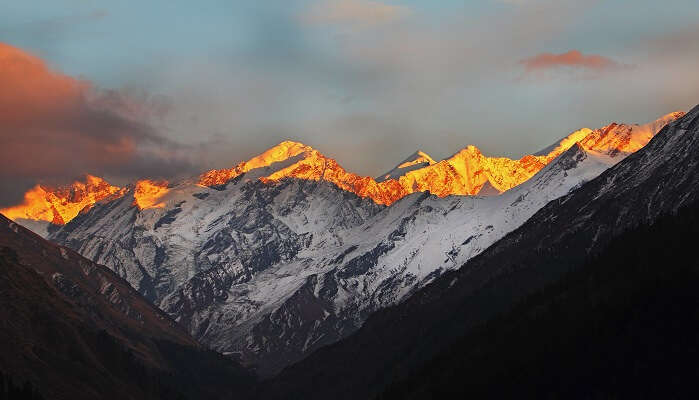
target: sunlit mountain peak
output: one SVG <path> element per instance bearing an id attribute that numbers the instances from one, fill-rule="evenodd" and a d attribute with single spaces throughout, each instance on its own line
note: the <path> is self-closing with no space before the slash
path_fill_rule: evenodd
<path id="1" fill-rule="evenodd" d="M 199 183 L 204 186 L 211 186 L 224 184 L 234 178 L 251 170 L 270 166 L 275 163 L 281 162 L 300 155 L 301 154 L 309 154 L 315 151 L 313 148 L 302 143 L 293 141 L 283 141 L 277 145 L 246 161 L 242 162 L 231 168 L 227 169 L 212 170 L 205 173 L 200 176 Z"/>
<path id="2" fill-rule="evenodd" d="M 398 179 L 399 177 L 412 170 L 422 168 L 436 163 L 429 155 L 420 150 L 418 150 L 405 159 L 394 168 L 376 179 L 377 182 L 381 182 L 390 179 Z"/>
<path id="3" fill-rule="evenodd" d="M 51 187 L 43 185 L 37 185 L 25 193 L 24 200 L 21 204 L 0 210 L 2 214 L 13 220 L 22 219 L 45 221 L 60 225 L 66 223 L 75 217 L 84 208 L 110 196 L 118 194 L 122 189 L 111 185 L 102 178 L 87 174 L 84 181 L 76 181 L 69 185 L 57 187 Z"/>
<path id="4" fill-rule="evenodd" d="M 399 164 L 397 167 L 401 169 L 416 165 L 431 165 L 436 163 L 429 155 L 420 150 L 418 150 Z"/>

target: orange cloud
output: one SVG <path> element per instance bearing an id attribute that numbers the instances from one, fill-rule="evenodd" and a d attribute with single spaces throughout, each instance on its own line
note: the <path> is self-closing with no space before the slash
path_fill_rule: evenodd
<path id="1" fill-rule="evenodd" d="M 73 107 L 81 98 L 83 92 L 88 87 L 87 83 L 49 71 L 44 62 L 38 58 L 6 44 L 0 42 L 0 85 L 3 89 L 0 93 L 0 120 L 4 123 L 29 119 L 37 113 L 53 112 Z"/>
<path id="2" fill-rule="evenodd" d="M 567 67 L 582 68 L 599 71 L 604 70 L 617 68 L 621 66 L 620 64 L 610 58 L 599 55 L 585 55 L 577 50 L 572 50 L 562 54 L 542 53 L 530 58 L 525 59 L 521 61 L 527 71 L 551 69 L 562 67 Z"/>
<path id="3" fill-rule="evenodd" d="M 162 157 L 162 150 L 170 145 L 168 141 L 157 135 L 148 123 L 142 102 L 126 99 L 118 92 L 95 89 L 90 83 L 53 71 L 39 58 L 20 49 L 0 42 L 0 175 L 0 205 L 14 204 L 25 190 L 37 182 L 56 183 L 66 182 L 88 173 L 128 178 L 148 174 L 163 175 L 172 170 L 173 162 Z M 154 156 L 150 148 L 161 152 Z"/>

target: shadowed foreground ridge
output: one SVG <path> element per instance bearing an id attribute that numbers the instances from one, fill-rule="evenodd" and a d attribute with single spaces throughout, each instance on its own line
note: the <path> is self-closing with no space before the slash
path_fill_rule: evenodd
<path id="1" fill-rule="evenodd" d="M 185 398 L 230 398 L 233 394 L 243 392 L 254 381 L 253 377 L 231 361 L 202 348 L 168 316 L 151 305 L 122 279 L 105 267 L 96 264 L 69 250 L 48 242 L 0 215 L 0 370 L 17 384 L 29 384 L 45 399 L 162 399 Z"/>
<path id="2" fill-rule="evenodd" d="M 699 261 L 696 257 L 694 243 L 699 231 L 699 204 L 695 203 L 675 215 L 662 217 L 651 225 L 643 225 L 621 235 L 599 254 L 588 259 L 583 267 L 567 275 L 560 281 L 524 299 L 510 312 L 475 329 L 403 379 L 393 382 L 379 399 L 438 399 L 458 397 L 483 398 L 696 398 L 699 394 L 696 384 L 699 374 L 696 360 L 699 355 L 699 291 Z"/>

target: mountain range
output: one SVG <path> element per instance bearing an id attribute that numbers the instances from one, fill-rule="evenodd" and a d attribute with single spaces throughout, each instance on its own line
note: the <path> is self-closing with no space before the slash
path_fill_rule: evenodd
<path id="1" fill-rule="evenodd" d="M 287 141 L 229 169 L 214 170 L 178 183 L 144 179 L 119 188 L 94 175 L 63 189 L 39 185 L 26 193 L 25 203 L 2 210 L 0 218 L 0 296 L 3 306 L 1 370 L 55 398 L 243 398 L 277 399 L 443 398 L 448 396 L 595 397 L 683 396 L 696 371 L 690 358 L 699 343 L 682 331 L 694 326 L 696 260 L 691 255 L 699 197 L 696 169 L 699 162 L 699 105 L 687 113 L 675 112 L 646 125 L 611 124 L 597 130 L 579 129 L 541 151 L 517 160 L 485 156 L 472 145 L 439 162 L 419 150 L 378 178 L 356 176 L 308 145 Z M 668 341 L 678 344 L 664 352 L 647 351 Z M 662 369 L 659 362 L 676 364 Z"/>
<path id="2" fill-rule="evenodd" d="M 517 160 L 485 156 L 472 145 L 439 162 L 418 151 L 379 178 L 362 177 L 345 171 L 336 161 L 301 143 L 285 142 L 233 168 L 207 172 L 194 179 L 171 183 L 144 179 L 122 189 L 90 176 L 87 182 L 56 190 L 38 186 L 27 194 L 25 204 L 2 211 L 8 216 L 43 233 L 51 240 L 71 248 L 117 272 L 147 298 L 185 327 L 198 340 L 217 351 L 236 357 L 265 376 L 272 375 L 309 354 L 356 331 L 373 312 L 402 301 L 446 272 L 458 268 L 534 215 L 541 207 L 577 188 L 644 146 L 663 126 L 685 115 L 677 111 L 646 125 L 612 124 L 596 130 L 577 130 L 543 151 Z"/>
<path id="3" fill-rule="evenodd" d="M 590 152 L 605 154 L 611 152 L 632 153 L 645 145 L 656 132 L 669 122 L 682 116 L 684 112 L 673 112 L 645 125 L 611 124 L 595 131 L 585 128 L 576 131 L 543 150 L 516 160 L 503 157 L 485 157 L 476 146 L 468 146 L 447 159 L 437 162 L 422 151 L 415 152 L 390 171 L 375 179 L 361 176 L 345 171 L 336 161 L 301 143 L 286 141 L 232 168 L 208 171 L 198 178 L 197 183 L 203 186 L 213 187 L 224 184 L 250 171 L 274 165 L 274 170 L 259 179 L 269 183 L 288 178 L 328 181 L 363 198 L 368 197 L 378 204 L 388 205 L 411 193 L 428 191 L 441 197 L 452 195 L 474 195 L 480 193 L 484 185 L 502 192 L 520 184 L 528 179 L 575 143 L 579 142 Z M 70 221 L 83 209 L 105 199 L 110 199 L 123 196 L 128 189 L 111 185 L 101 178 L 87 174 L 85 182 L 77 181 L 66 187 L 36 186 L 27 192 L 23 203 L 0 211 L 13 220 L 50 222 L 56 225 L 62 225 Z M 159 192 L 150 186 L 154 184 L 162 190 L 168 186 L 167 182 L 154 182 L 146 180 L 137 182 L 134 186 L 149 185 L 143 195 L 158 196 Z"/>

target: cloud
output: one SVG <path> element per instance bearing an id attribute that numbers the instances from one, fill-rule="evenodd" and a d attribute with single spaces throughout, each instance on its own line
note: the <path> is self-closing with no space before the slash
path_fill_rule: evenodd
<path id="1" fill-rule="evenodd" d="M 544 70 L 562 68 L 580 68 L 598 71 L 614 69 L 621 67 L 622 65 L 611 59 L 603 56 L 594 54 L 586 55 L 577 50 L 572 50 L 565 53 L 558 54 L 548 53 L 542 53 L 530 58 L 525 59 L 521 61 L 525 68 L 528 72 L 539 70 Z"/>
<path id="2" fill-rule="evenodd" d="M 157 101 L 149 101 L 149 97 L 130 97 L 128 92 L 108 91 L 95 88 L 90 83 L 50 70 L 42 60 L 22 50 L 0 42 L 0 139 L 3 143 L 0 147 L 0 205 L 7 205 L 20 199 L 23 189 L 37 182 L 52 183 L 64 183 L 86 173 L 90 173 L 126 179 L 139 176 L 163 176 L 171 174 L 174 168 L 186 171 L 191 167 L 181 156 L 178 145 L 157 134 L 149 123 L 162 109 Z"/>
<path id="3" fill-rule="evenodd" d="M 323 24 L 335 24 L 372 25 L 394 21 L 406 16 L 410 14 L 410 9 L 406 7 L 386 4 L 379 2 L 367 0 L 321 0 L 313 5 L 307 14 L 303 16 L 304 20 L 310 23 Z"/>

